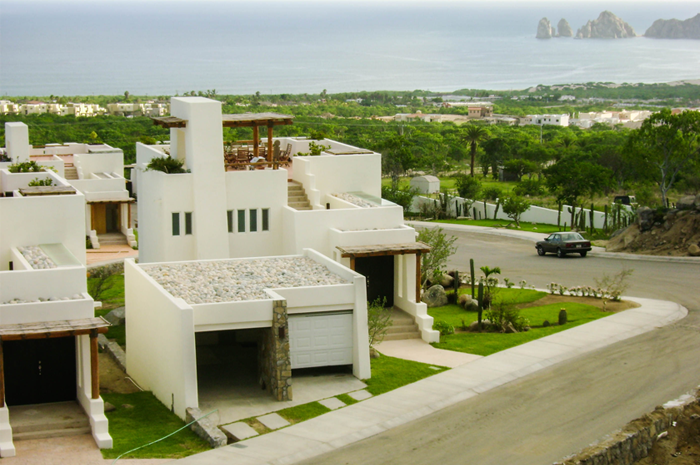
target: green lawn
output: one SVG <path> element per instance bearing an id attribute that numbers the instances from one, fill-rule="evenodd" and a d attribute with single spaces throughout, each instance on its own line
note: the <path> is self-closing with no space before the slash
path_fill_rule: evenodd
<path id="1" fill-rule="evenodd" d="M 115 411 L 105 413 L 109 421 L 109 431 L 114 441 L 114 447 L 110 449 L 102 449 L 103 458 L 114 459 L 123 453 L 157 440 L 172 433 L 185 425 L 183 421 L 169 410 L 149 392 L 139 392 L 131 394 L 102 394 L 103 399 L 116 407 Z M 131 453 L 123 458 L 180 458 L 199 453 L 210 449 L 209 445 L 188 428 L 162 441 Z M 123 407 L 124 403 L 133 406 L 133 408 Z"/>
<path id="2" fill-rule="evenodd" d="M 494 181 L 491 177 L 485 178 L 482 176 L 475 173 L 476 177 L 480 179 L 483 189 L 492 187 L 496 187 L 507 193 L 511 191 L 517 183 L 515 182 L 506 182 Z M 455 178 L 450 176 L 439 176 L 441 183 L 440 185 L 441 189 L 454 190 L 456 189 L 455 184 Z M 411 177 L 401 177 L 399 180 L 399 188 L 409 187 Z M 391 186 L 391 177 L 382 177 L 382 186 Z"/>
<path id="3" fill-rule="evenodd" d="M 516 229 L 522 231 L 529 231 L 543 234 L 543 238 L 547 235 L 553 232 L 559 232 L 560 230 L 556 225 L 552 225 L 537 223 L 520 222 L 520 228 L 516 228 L 514 224 L 508 220 L 492 220 L 486 219 L 486 220 L 446 219 L 432 221 L 437 223 L 456 224 L 488 227 L 495 228 L 499 228 Z"/>
<path id="4" fill-rule="evenodd" d="M 372 377 L 364 382 L 367 384 L 367 391 L 376 396 L 441 372 L 448 368 L 400 359 L 383 355 L 378 358 L 371 360 Z"/>
<path id="5" fill-rule="evenodd" d="M 441 336 L 441 342 L 431 344 L 437 348 L 462 352 L 485 356 L 552 334 L 610 315 L 596 307 L 583 304 L 566 302 L 526 308 L 520 311 L 521 315 L 529 320 L 531 329 L 525 332 L 508 334 L 500 333 L 481 333 L 459 332 L 451 335 Z M 467 326 L 471 323 L 478 320 L 478 312 L 466 311 L 457 305 L 446 305 L 446 306 L 428 309 L 428 313 L 437 321 L 442 320 L 452 325 L 458 330 L 463 326 Z M 497 299 L 501 298 L 512 304 L 534 302 L 547 294 L 543 292 L 515 289 L 499 289 Z M 568 319 L 567 325 L 557 326 L 559 310 L 563 308 L 567 309 Z M 547 327 L 542 326 L 545 319 L 554 324 Z M 461 289 L 461 293 L 471 292 L 469 289 Z"/>
<path id="6" fill-rule="evenodd" d="M 315 417 L 331 411 L 330 409 L 322 405 L 318 402 L 310 402 L 312 403 L 303 404 L 278 411 L 277 413 L 293 424 L 301 422 Z"/>

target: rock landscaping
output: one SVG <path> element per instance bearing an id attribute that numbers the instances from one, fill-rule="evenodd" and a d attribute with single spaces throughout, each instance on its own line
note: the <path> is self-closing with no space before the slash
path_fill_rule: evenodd
<path id="1" fill-rule="evenodd" d="M 168 292 L 190 304 L 268 299 L 265 289 L 331 285 L 348 283 L 322 265 L 306 257 L 293 257 L 249 260 L 184 263 L 149 265 L 142 265 L 142 268 Z"/>
<path id="2" fill-rule="evenodd" d="M 348 193 L 338 193 L 336 194 L 332 194 L 333 196 L 341 199 L 360 207 L 367 208 L 374 208 L 379 206 L 375 204 L 362 199 L 352 194 Z"/>
<path id="3" fill-rule="evenodd" d="M 24 247 L 18 247 L 18 251 L 22 254 L 32 267 L 34 269 L 51 269 L 57 267 L 55 263 L 46 255 L 40 247 L 36 246 L 28 246 Z"/>

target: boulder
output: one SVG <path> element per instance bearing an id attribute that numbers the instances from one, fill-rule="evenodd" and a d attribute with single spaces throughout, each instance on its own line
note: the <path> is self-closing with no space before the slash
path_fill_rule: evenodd
<path id="1" fill-rule="evenodd" d="M 550 21 L 545 17 L 540 20 L 538 24 L 536 38 L 541 39 L 547 39 L 551 38 L 556 35 L 556 31 L 551 25 Z"/>
<path id="2" fill-rule="evenodd" d="M 636 33 L 631 26 L 609 11 L 603 11 L 596 20 L 588 22 L 577 31 L 576 38 L 595 38 L 608 39 L 629 38 L 636 37 Z"/>
<path id="3" fill-rule="evenodd" d="M 478 311 L 478 302 L 476 299 L 472 299 L 470 295 L 466 294 L 461 294 L 458 299 L 458 304 L 463 308 L 468 311 Z"/>
<path id="4" fill-rule="evenodd" d="M 104 318 L 110 323 L 115 326 L 124 325 L 125 321 L 125 307 L 120 307 L 113 310 L 107 314 Z"/>
<path id="5" fill-rule="evenodd" d="M 438 307 L 446 305 L 448 301 L 446 293 L 444 289 L 441 285 L 434 285 L 425 292 L 422 297 L 422 301 L 427 304 L 428 307 Z"/>
<path id="6" fill-rule="evenodd" d="M 654 223 L 655 211 L 648 207 L 640 207 L 637 211 L 637 222 L 641 231 L 644 232 L 652 229 Z"/>
<path id="7" fill-rule="evenodd" d="M 699 246 L 696 244 L 691 244 L 688 248 L 688 252 L 690 256 L 700 256 L 700 246 Z"/>
<path id="8" fill-rule="evenodd" d="M 566 19 L 562 18 L 559 22 L 557 26 L 558 36 L 561 37 L 573 37 L 573 31 Z"/>
<path id="9" fill-rule="evenodd" d="M 449 288 L 453 287 L 454 283 L 454 277 L 447 274 L 443 274 L 440 278 L 439 283 L 444 288 Z"/>
<path id="10" fill-rule="evenodd" d="M 510 322 L 506 325 L 504 332 L 509 334 L 512 333 L 518 333 L 518 332 Z"/>
<path id="11" fill-rule="evenodd" d="M 681 197 L 679 201 L 677 203 L 677 208 L 680 210 L 690 210 L 695 208 L 695 203 L 696 197 L 692 195 L 687 195 L 682 197 Z"/>

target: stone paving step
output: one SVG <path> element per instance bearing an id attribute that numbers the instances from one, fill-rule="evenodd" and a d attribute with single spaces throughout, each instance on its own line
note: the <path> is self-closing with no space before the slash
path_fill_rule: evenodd
<path id="1" fill-rule="evenodd" d="M 421 337 L 420 332 L 407 332 L 405 333 L 387 333 L 384 338 L 384 341 L 400 340 L 411 339 L 420 339 Z"/>
<path id="2" fill-rule="evenodd" d="M 392 340 L 417 339 L 421 338 L 420 330 L 413 317 L 400 309 L 393 306 L 391 313 L 392 326 L 388 328 L 384 338 L 384 340 Z"/>
<path id="3" fill-rule="evenodd" d="M 288 182 L 288 206 L 295 209 L 300 210 L 312 210 L 310 203 L 303 187 L 300 183 L 293 181 Z"/>

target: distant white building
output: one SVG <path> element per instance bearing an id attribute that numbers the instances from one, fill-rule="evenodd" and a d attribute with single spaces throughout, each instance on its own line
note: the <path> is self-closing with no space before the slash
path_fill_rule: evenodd
<path id="1" fill-rule="evenodd" d="M 523 124 L 529 124 L 542 126 L 545 125 L 552 125 L 561 126 L 565 127 L 569 125 L 569 118 L 570 118 L 568 114 L 545 114 L 541 115 L 527 115 L 523 120 Z"/>
<path id="2" fill-rule="evenodd" d="M 124 175 L 124 162 L 122 150 L 103 144 L 84 144 L 80 143 L 50 144 L 35 147 L 29 144 L 27 124 L 19 122 L 5 123 L 6 148 L 3 153 L 12 161 L 0 163 L 0 168 L 7 168 L 10 164 L 33 161 L 50 168 L 83 194 L 86 201 L 84 220 L 84 236 L 90 236 L 94 248 L 100 248 L 100 236 L 109 233 L 121 233 L 125 242 L 132 245 L 136 245 L 130 206 L 135 200 L 129 196 Z"/>
<path id="3" fill-rule="evenodd" d="M 410 187 L 416 189 L 420 193 L 425 194 L 440 193 L 440 180 L 437 176 L 426 175 L 424 176 L 417 176 L 412 178 L 410 182 Z"/>

